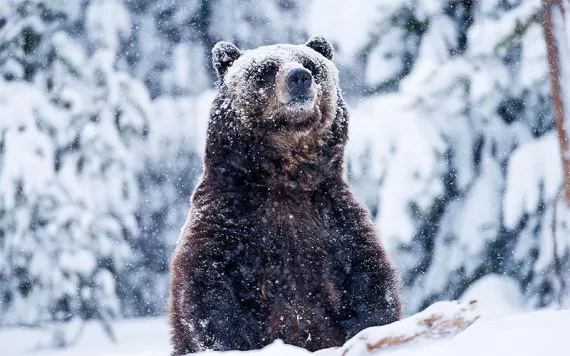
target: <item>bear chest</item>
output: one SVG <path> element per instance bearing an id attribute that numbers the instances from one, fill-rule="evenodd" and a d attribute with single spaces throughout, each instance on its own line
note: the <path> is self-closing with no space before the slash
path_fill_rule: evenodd
<path id="1" fill-rule="evenodd" d="M 290 201 L 281 200 L 259 208 L 251 217 L 249 233 L 237 245 L 238 253 L 232 255 L 232 267 L 236 282 L 240 285 L 241 295 L 248 296 L 257 303 L 268 304 L 292 301 L 298 303 L 313 304 L 322 302 L 322 298 L 333 300 L 338 297 L 330 277 L 335 254 L 331 252 L 338 248 L 341 238 L 339 230 L 335 225 L 334 219 L 327 209 L 319 209 L 313 202 L 296 200 Z"/>

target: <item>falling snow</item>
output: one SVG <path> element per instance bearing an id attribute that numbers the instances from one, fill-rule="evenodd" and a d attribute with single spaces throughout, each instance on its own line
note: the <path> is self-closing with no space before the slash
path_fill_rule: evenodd
<path id="1" fill-rule="evenodd" d="M 342 94 L 350 109 L 349 138 L 345 153 L 345 174 L 356 197 L 370 212 L 377 232 L 399 269 L 406 312 L 410 315 L 441 299 L 478 298 L 483 316 L 504 317 L 540 308 L 567 308 L 570 304 L 570 210 L 561 198 L 563 176 L 558 138 L 555 129 L 540 0 L 498 1 L 376 0 L 372 1 L 276 0 L 258 1 L 214 0 L 178 1 L 160 0 L 0 0 L 0 342 L 26 343 L 34 338 L 33 349 L 74 346 L 94 347 L 106 340 L 122 340 L 122 332 L 156 333 L 160 350 L 168 343 L 164 319 L 136 321 L 143 317 L 162 317 L 166 311 L 170 259 L 189 210 L 191 194 L 200 178 L 210 109 L 217 90 L 210 50 L 221 40 L 236 44 L 245 55 L 225 76 L 229 82 L 266 54 L 254 49 L 269 44 L 302 44 L 312 35 L 323 35 L 335 46 L 334 64 L 321 58 L 319 63 L 339 75 Z M 486 334 L 504 328 L 515 331 L 535 330 L 547 342 L 547 322 L 567 322 L 567 317 L 548 312 L 522 318 L 520 326 L 508 319 L 476 330 L 430 353 L 459 350 L 460 341 L 468 346 L 500 341 Z M 555 10 L 553 24 L 562 63 L 570 63 L 570 2 L 563 0 L 565 15 Z M 570 116 L 570 67 L 563 64 L 560 74 L 565 112 Z M 129 340 L 130 346 L 104 352 L 144 352 Z M 303 218 L 288 213 L 284 216 L 293 225 Z M 313 50 L 299 45 L 307 56 L 315 56 Z M 292 350 L 289 346 L 273 345 L 274 350 Z"/>

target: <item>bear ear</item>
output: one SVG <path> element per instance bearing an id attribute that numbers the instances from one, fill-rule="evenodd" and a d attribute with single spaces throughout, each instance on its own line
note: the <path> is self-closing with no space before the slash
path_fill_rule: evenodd
<path id="1" fill-rule="evenodd" d="M 320 36 L 314 36 L 309 39 L 305 44 L 305 45 L 319 53 L 329 60 L 332 60 L 334 51 L 331 43 L 327 41 L 324 37 Z"/>
<path id="2" fill-rule="evenodd" d="M 233 44 L 228 42 L 221 41 L 216 43 L 212 50 L 212 62 L 221 83 L 223 81 L 223 77 L 228 69 L 233 63 L 236 60 L 241 56 L 242 52 Z"/>

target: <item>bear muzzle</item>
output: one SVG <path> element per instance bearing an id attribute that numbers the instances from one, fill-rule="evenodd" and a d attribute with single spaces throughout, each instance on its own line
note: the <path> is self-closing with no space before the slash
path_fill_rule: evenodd
<path id="1" fill-rule="evenodd" d="M 303 68 L 295 68 L 288 74 L 285 80 L 288 92 L 292 99 L 303 98 L 303 97 L 308 98 L 308 91 L 312 84 L 313 79 L 311 73 L 307 70 Z"/>
<path id="2" fill-rule="evenodd" d="M 310 109 L 314 107 L 315 101 L 317 94 L 316 86 L 312 74 L 306 69 L 302 67 L 294 67 L 292 68 L 286 68 L 286 73 L 283 77 L 280 99 L 281 103 L 293 109 Z"/>

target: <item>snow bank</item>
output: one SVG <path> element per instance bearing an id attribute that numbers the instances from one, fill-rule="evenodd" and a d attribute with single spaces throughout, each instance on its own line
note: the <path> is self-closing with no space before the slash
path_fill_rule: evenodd
<path id="1" fill-rule="evenodd" d="M 533 356 L 538 355 L 565 356 L 570 348 L 570 340 L 567 336 L 567 330 L 570 323 L 570 311 L 541 311 L 505 318 L 488 321 L 479 321 L 464 330 L 479 317 L 470 302 L 439 302 L 420 313 L 396 323 L 390 325 L 366 329 L 345 344 L 342 348 L 322 350 L 313 354 L 318 356 L 348 356 L 389 354 L 393 356 L 439 356 L 502 355 Z M 2 355 L 13 356 L 27 355 L 42 356 L 100 355 L 105 356 L 169 356 L 168 329 L 165 319 L 140 319 L 121 322 L 117 327 L 117 344 L 113 344 L 107 339 L 99 325 L 95 323 L 88 324 L 81 339 L 76 346 L 65 350 L 38 350 L 38 341 L 44 331 L 25 329 L 0 330 L 0 340 Z M 262 356 L 266 355 L 279 356 L 303 356 L 312 354 L 305 350 L 277 341 L 261 350 L 242 352 L 208 352 L 195 354 L 199 356 L 236 356 L 241 355 Z M 498 276 L 482 279 L 472 289 L 487 289 L 487 293 L 496 283 Z M 504 281 L 500 281 L 500 285 L 505 285 Z"/>
<path id="2" fill-rule="evenodd" d="M 116 323 L 116 335 L 117 343 L 113 343 L 107 336 L 99 322 L 90 322 L 86 323 L 83 333 L 77 343 L 69 348 L 61 349 L 51 348 L 53 336 L 49 326 L 43 329 L 35 328 L 10 328 L 0 329 L 0 355 L 5 356 L 90 356 L 110 355 L 165 356 L 169 355 L 169 329 L 165 318 L 142 318 L 131 320 L 124 320 Z"/>
<path id="3" fill-rule="evenodd" d="M 392 356 L 480 356 L 509 355 L 526 356 L 547 355 L 551 356 L 566 355 L 570 347 L 570 341 L 567 337 L 567 327 L 570 323 L 570 311 L 543 311 L 487 322 L 478 322 L 452 339 L 447 339 L 440 342 L 434 340 L 453 336 L 467 326 L 477 318 L 477 314 L 471 309 L 464 309 L 470 303 L 441 302 L 435 304 L 421 313 L 396 323 L 386 326 L 370 328 L 358 334 L 341 348 L 324 350 L 314 353 L 319 356 L 356 356 L 388 354 Z M 231 352 L 223 353 L 209 352 L 198 354 L 206 356 L 223 355 L 279 355 L 310 355 L 310 352 L 277 341 L 263 350 L 247 352 Z M 397 350 L 389 347 L 403 343 Z M 416 342 L 407 342 L 410 337 Z M 432 314 L 432 318 L 424 318 Z"/>
<path id="4" fill-rule="evenodd" d="M 554 356 L 568 355 L 570 348 L 570 340 L 567 335 L 568 325 L 570 325 L 570 311 L 545 311 L 530 313 L 525 315 L 497 320 L 492 322 L 482 322 L 475 325 L 449 342 L 430 345 L 420 350 L 404 350 L 392 354 L 391 356 L 454 356 L 458 355 L 467 356 L 502 356 L 506 355 L 529 356 L 545 355 Z"/>
<path id="5" fill-rule="evenodd" d="M 481 315 L 481 320 L 488 320 L 501 318 L 520 314 L 525 310 L 524 305 L 524 297 L 517 281 L 511 277 L 495 274 L 489 274 L 475 281 L 463 294 L 461 300 L 477 300 L 478 310 Z"/>

